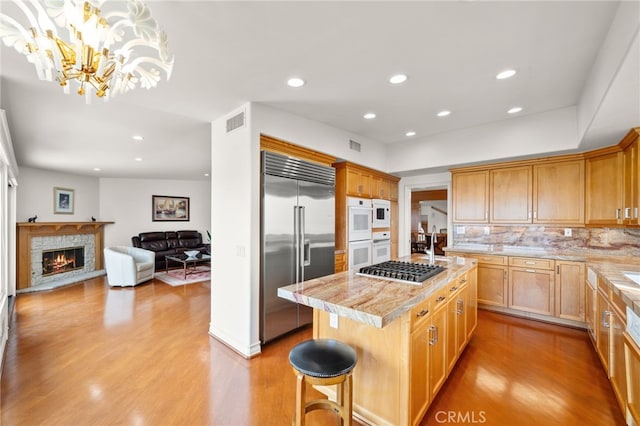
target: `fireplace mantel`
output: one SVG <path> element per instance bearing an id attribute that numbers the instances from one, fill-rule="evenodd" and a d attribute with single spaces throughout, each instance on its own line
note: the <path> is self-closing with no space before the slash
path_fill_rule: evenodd
<path id="1" fill-rule="evenodd" d="M 16 224 L 17 230 L 17 289 L 20 290 L 31 286 L 31 241 L 33 237 L 66 235 L 85 234 L 91 234 L 95 235 L 95 270 L 103 269 L 104 226 L 115 222 L 91 222 L 21 222 Z"/>

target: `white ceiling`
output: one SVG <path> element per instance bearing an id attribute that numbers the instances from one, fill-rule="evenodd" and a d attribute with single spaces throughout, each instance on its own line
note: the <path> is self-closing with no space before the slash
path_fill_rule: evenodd
<path id="1" fill-rule="evenodd" d="M 610 26 L 618 5 L 615 1 L 495 2 L 471 1 L 353 2 L 210 2 L 160 1 L 149 2 L 154 16 L 167 33 L 175 61 L 172 77 L 150 91 L 139 89 L 105 103 L 98 101 L 86 106 L 81 96 L 64 94 L 55 83 L 39 81 L 32 66 L 13 50 L 2 45 L 0 65 L 2 108 L 6 110 L 18 165 L 96 176 L 144 178 L 203 179 L 210 166 L 210 122 L 249 101 L 262 103 L 385 143 L 403 143 L 407 129 L 418 132 L 413 139 L 507 119 L 506 109 L 518 105 L 524 107 L 522 114 L 534 114 L 577 104 L 594 61 Z M 397 71 L 409 74 L 408 82 L 393 88 L 386 80 Z M 291 89 L 284 82 L 295 74 L 309 82 L 304 88 Z M 506 67 L 519 70 L 513 79 L 498 81 L 494 76 Z M 16 15 L 14 4 L 1 2 L 2 14 Z M 374 121 L 363 120 L 362 115 L 372 110 L 378 115 Z M 444 108 L 453 112 L 443 120 L 434 115 Z M 145 135 L 142 143 L 131 140 L 133 134 Z"/>

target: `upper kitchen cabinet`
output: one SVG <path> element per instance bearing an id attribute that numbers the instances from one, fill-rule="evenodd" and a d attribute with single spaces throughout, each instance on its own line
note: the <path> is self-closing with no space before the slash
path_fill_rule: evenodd
<path id="1" fill-rule="evenodd" d="M 489 223 L 489 170 L 478 170 L 476 171 L 452 171 L 452 196 L 453 222 L 466 223 Z"/>
<path id="2" fill-rule="evenodd" d="M 344 184 L 345 195 L 364 198 L 381 199 L 397 201 L 398 187 L 398 182 L 401 178 L 372 169 L 352 163 L 346 162 L 338 162 L 333 165 L 336 169 L 336 179 L 337 183 Z"/>
<path id="3" fill-rule="evenodd" d="M 585 185 L 584 158 L 554 162 L 546 161 L 533 165 L 533 224 L 556 224 L 580 226 L 584 225 L 584 201 Z"/>
<path id="4" fill-rule="evenodd" d="M 501 169 L 490 170 L 490 223 L 530 223 L 532 219 L 532 168 L 529 164 L 525 166 L 499 168 Z"/>
<path id="5" fill-rule="evenodd" d="M 638 148 L 640 137 L 640 127 L 631 130 L 619 144 L 619 146 L 623 151 L 623 207 L 622 216 L 624 225 L 635 226 L 640 225 L 640 216 L 639 212 L 640 198 L 640 159 Z"/>
<path id="6" fill-rule="evenodd" d="M 623 155 L 616 147 L 595 151 L 588 156 L 585 161 L 586 183 L 585 208 L 585 224 L 597 226 L 613 226 L 622 224 L 623 186 L 622 172 L 623 168 Z"/>
<path id="7" fill-rule="evenodd" d="M 453 170 L 452 179 L 453 221 L 459 223 L 540 224 L 584 225 L 584 159 L 578 156 L 565 156 L 551 159 L 545 159 L 499 164 L 487 166 Z"/>
<path id="8" fill-rule="evenodd" d="M 640 200 L 640 161 L 638 149 L 640 134 L 640 128 L 634 128 L 615 146 L 605 148 L 590 152 L 585 155 L 586 183 L 585 212 L 585 224 L 593 226 L 640 226 L 639 208 Z"/>

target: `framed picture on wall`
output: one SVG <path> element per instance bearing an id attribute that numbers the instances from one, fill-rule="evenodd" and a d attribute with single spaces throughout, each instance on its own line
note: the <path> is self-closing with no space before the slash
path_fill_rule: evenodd
<path id="1" fill-rule="evenodd" d="M 190 221 L 190 204 L 189 197 L 166 196 L 156 195 L 152 195 L 152 221 Z"/>
<path id="2" fill-rule="evenodd" d="M 54 214 L 74 214 L 74 190 L 65 188 L 54 187 Z"/>

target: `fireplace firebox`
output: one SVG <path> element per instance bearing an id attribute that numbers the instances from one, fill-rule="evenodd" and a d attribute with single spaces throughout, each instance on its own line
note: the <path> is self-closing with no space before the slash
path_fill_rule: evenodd
<path id="1" fill-rule="evenodd" d="M 77 247 L 70 247 L 58 249 L 48 250 L 42 252 L 42 275 L 47 276 L 71 271 L 84 268 L 84 247 L 81 246 Z"/>

